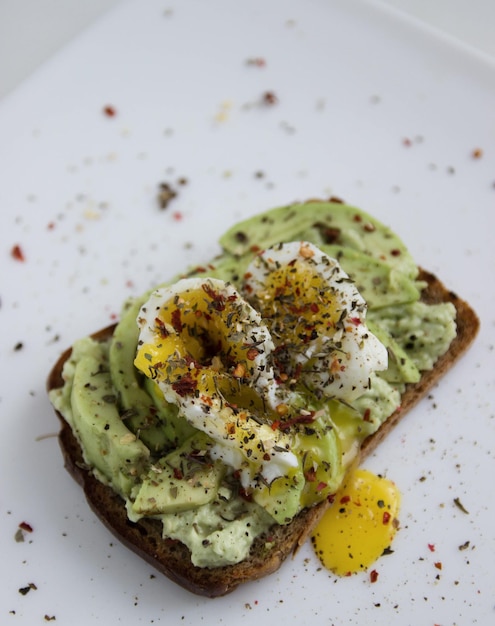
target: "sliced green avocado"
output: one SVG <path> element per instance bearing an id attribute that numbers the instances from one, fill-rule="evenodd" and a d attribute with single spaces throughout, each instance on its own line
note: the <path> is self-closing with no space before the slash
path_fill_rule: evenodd
<path id="1" fill-rule="evenodd" d="M 373 258 L 362 252 L 346 247 L 334 244 L 327 245 L 323 244 L 320 249 L 330 257 L 338 260 L 343 269 L 355 283 L 358 290 L 366 301 L 369 309 L 374 309 L 416 301 L 420 295 L 420 291 L 416 282 L 405 274 L 399 272 L 389 264 L 381 260 Z"/>
<path id="2" fill-rule="evenodd" d="M 254 501 L 269 513 L 277 523 L 283 525 L 289 523 L 300 509 L 301 495 L 305 482 L 302 470 L 298 469 L 287 476 L 282 476 L 275 479 L 268 485 L 265 486 L 260 484 L 259 487 L 254 489 L 252 496 Z"/>
<path id="3" fill-rule="evenodd" d="M 342 453 L 342 445 L 335 428 L 325 420 L 320 418 L 307 428 L 296 436 L 296 449 L 301 456 L 302 470 L 306 481 L 304 489 L 301 495 L 301 506 L 311 506 L 334 494 L 340 484 L 343 476 Z"/>
<path id="4" fill-rule="evenodd" d="M 85 460 L 92 465 L 123 494 L 129 494 L 149 458 L 149 449 L 129 431 L 121 419 L 117 406 L 117 400 L 109 371 L 102 369 L 102 356 L 87 354 L 81 356 L 75 367 L 71 397 L 73 425 L 85 452 Z"/>
<path id="5" fill-rule="evenodd" d="M 161 459 L 157 464 L 153 465 L 145 477 L 132 505 L 132 510 L 136 515 L 150 516 L 168 513 L 175 513 L 195 508 L 207 504 L 215 499 L 219 486 L 225 470 L 221 463 L 210 461 L 208 454 L 208 449 L 211 445 L 211 441 L 205 434 L 197 432 L 178 448 Z"/>
<path id="6" fill-rule="evenodd" d="M 381 377 L 391 383 L 415 383 L 420 380 L 421 374 L 418 368 L 412 359 L 393 337 L 377 323 L 367 320 L 367 324 L 372 333 L 377 337 L 387 350 L 388 356 L 388 366 L 386 370 L 377 374 Z"/>
<path id="7" fill-rule="evenodd" d="M 225 250 L 234 255 L 241 256 L 252 252 L 254 246 L 258 249 L 265 249 L 278 243 L 299 240 L 308 240 L 318 246 L 326 244 L 336 244 L 354 249 L 384 262 L 412 279 L 416 278 L 418 271 L 415 263 L 401 239 L 389 228 L 368 214 L 350 205 L 331 202 L 311 202 L 277 208 L 239 223 L 226 232 L 220 239 L 220 243 Z"/>
<path id="8" fill-rule="evenodd" d="M 139 435 L 139 437 L 154 454 L 171 446 L 166 429 L 163 425 L 162 421 L 164 409 L 160 414 L 146 390 L 142 387 L 140 375 L 134 366 L 134 361 L 139 332 L 136 320 L 142 301 L 138 300 L 133 302 L 123 314 L 119 323 L 116 327 L 112 338 L 109 355 L 111 376 L 119 395 L 119 399 L 127 425 L 131 431 Z"/>

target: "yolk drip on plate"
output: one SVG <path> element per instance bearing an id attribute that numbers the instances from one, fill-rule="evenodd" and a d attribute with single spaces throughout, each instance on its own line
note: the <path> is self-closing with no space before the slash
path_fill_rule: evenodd
<path id="1" fill-rule="evenodd" d="M 311 538 L 313 546 L 322 564 L 337 575 L 345 576 L 365 570 L 375 562 L 391 544 L 398 528 L 397 518 L 400 502 L 400 494 L 395 484 L 391 481 L 363 469 L 356 469 L 350 473 L 345 483 L 336 495 L 333 505 L 328 509 L 315 530 Z"/>

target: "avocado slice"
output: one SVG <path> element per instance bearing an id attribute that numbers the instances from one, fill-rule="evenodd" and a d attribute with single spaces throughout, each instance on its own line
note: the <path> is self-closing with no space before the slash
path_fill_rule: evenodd
<path id="1" fill-rule="evenodd" d="M 151 468 L 145 477 L 132 505 L 132 512 L 139 516 L 151 516 L 169 513 L 175 513 L 192 509 L 212 502 L 215 498 L 225 470 L 221 463 L 211 461 L 207 453 L 213 442 L 204 434 L 198 431 L 178 448 L 161 459 Z"/>
<path id="2" fill-rule="evenodd" d="M 75 367 L 71 395 L 72 416 L 74 429 L 82 443 L 82 447 L 85 453 L 85 461 L 92 465 L 103 477 L 114 485 L 120 494 L 128 495 L 149 459 L 149 449 L 126 427 L 119 414 L 116 396 L 109 371 L 102 369 L 102 355 L 90 354 L 81 354 Z M 94 352 L 101 346 L 94 342 Z"/>
<path id="3" fill-rule="evenodd" d="M 416 264 L 402 241 L 392 230 L 370 215 L 350 205 L 334 202 L 312 202 L 277 208 L 239 223 L 227 231 L 220 239 L 220 243 L 226 251 L 236 256 L 253 254 L 253 249 L 265 249 L 278 243 L 299 240 L 308 240 L 319 246 L 326 244 L 335 244 L 356 250 L 376 259 L 384 261 L 399 272 L 414 280 L 418 273 Z"/>

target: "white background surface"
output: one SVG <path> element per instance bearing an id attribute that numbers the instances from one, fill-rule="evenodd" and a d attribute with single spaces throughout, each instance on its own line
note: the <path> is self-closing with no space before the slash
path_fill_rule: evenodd
<path id="1" fill-rule="evenodd" d="M 221 0 L 169 2 L 136 0 L 101 18 L 0 100 L 0 296 L 1 300 L 0 483 L 1 554 L 0 623 L 33 625 L 55 615 L 55 624 L 276 624 L 489 624 L 493 623 L 494 551 L 492 479 L 494 475 L 495 419 L 493 357 L 495 334 L 493 299 L 495 204 L 495 61 L 443 34 L 366 2 L 309 0 L 226 2 Z M 403 494 L 400 530 L 391 555 L 378 561 L 379 580 L 372 585 L 367 575 L 338 579 L 321 570 L 308 545 L 275 575 L 213 602 L 192 596 L 162 579 L 114 540 L 89 511 L 80 489 L 64 471 L 54 432 L 58 428 L 44 392 L 46 374 L 64 346 L 114 320 L 124 299 L 214 255 L 219 234 L 239 218 L 297 199 L 334 194 L 368 210 L 403 236 L 417 260 L 473 304 L 482 319 L 482 331 L 471 351 L 420 406 L 406 418 L 369 461 L 367 466 L 396 480 Z M 166 212 L 157 209 L 156 194 L 159 182 L 176 183 L 183 176 L 188 182 Z M 13 539 L 22 520 L 35 528 L 22 544 Z M 275 107 L 262 107 L 259 100 L 268 89 L 279 97 Z M 21 245 L 27 260 L 18 263 L 9 254 L 14 244 Z M 245 64 L 254 55 L 267 59 L 264 69 Z M 102 114 L 107 103 L 117 108 L 113 119 Z M 26 596 L 17 591 L 30 583 L 37 585 Z M 469 513 L 454 506 L 458 497 Z"/>
<path id="2" fill-rule="evenodd" d="M 124 0 L 0 0 L 0 97 L 13 89 L 47 59 L 96 19 Z M 493 35 L 495 20 L 495 2 L 490 0 L 377 0 L 383 4 L 400 11 L 443 33 L 484 54 L 495 56 L 495 39 Z M 164 8 L 172 6 L 175 2 L 164 2 Z"/>

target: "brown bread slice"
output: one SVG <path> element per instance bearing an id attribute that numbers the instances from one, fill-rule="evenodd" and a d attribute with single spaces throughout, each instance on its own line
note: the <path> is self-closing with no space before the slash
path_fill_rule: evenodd
<path id="1" fill-rule="evenodd" d="M 276 571 L 287 557 L 291 554 L 306 540 L 328 506 L 326 502 L 312 508 L 304 510 L 287 526 L 274 525 L 270 532 L 270 550 L 265 547 L 267 538 L 263 537 L 256 540 L 247 559 L 238 564 L 216 568 L 197 568 L 191 562 L 188 549 L 178 541 L 163 540 L 161 536 L 161 522 L 146 518 L 134 524 L 128 520 L 123 501 L 107 486 L 98 481 L 84 464 L 80 447 L 69 426 L 59 413 L 61 424 L 59 439 L 65 462 L 65 467 L 82 487 L 90 506 L 110 530 L 127 546 L 172 580 L 194 593 L 210 597 L 217 597 L 230 592 L 242 583 L 260 578 Z M 457 310 L 457 335 L 446 354 L 438 360 L 433 370 L 425 372 L 418 383 L 409 385 L 402 399 L 401 409 L 388 418 L 378 431 L 364 442 L 361 453 L 361 459 L 366 458 L 387 435 L 393 427 L 427 392 L 460 357 L 474 340 L 479 327 L 478 317 L 469 305 L 450 291 L 432 274 L 422 271 L 419 278 L 428 284 L 422 295 L 422 300 L 429 303 L 452 302 Z M 48 377 L 47 386 L 48 390 L 63 386 L 62 368 L 71 353 L 70 349 L 63 353 Z M 94 339 L 104 340 L 112 336 L 114 325 L 93 334 Z"/>

